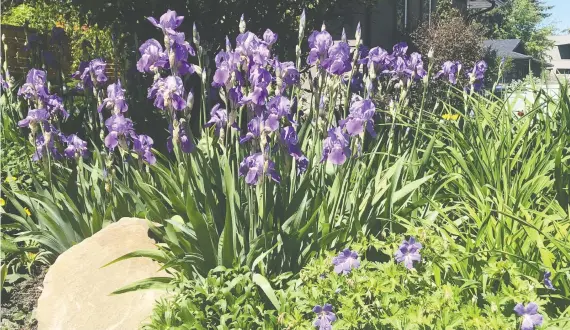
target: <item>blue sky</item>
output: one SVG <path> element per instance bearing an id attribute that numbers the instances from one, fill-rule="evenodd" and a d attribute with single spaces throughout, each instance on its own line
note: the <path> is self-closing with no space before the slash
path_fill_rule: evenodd
<path id="1" fill-rule="evenodd" d="M 555 7 L 550 10 L 552 15 L 546 19 L 545 23 L 550 24 L 548 23 L 554 24 L 558 30 L 558 34 L 562 30 L 570 28 L 570 0 L 544 0 L 545 4 Z"/>

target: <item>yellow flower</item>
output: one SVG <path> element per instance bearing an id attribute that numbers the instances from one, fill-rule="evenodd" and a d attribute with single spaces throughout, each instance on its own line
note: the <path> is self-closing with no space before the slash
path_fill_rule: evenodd
<path id="1" fill-rule="evenodd" d="M 6 201 L 2 198 L 0 198 L 0 206 L 5 206 L 6 205 Z"/>
<path id="2" fill-rule="evenodd" d="M 30 210 L 26 207 L 25 206 L 24 210 L 27 215 L 27 216 L 31 216 L 31 214 Z"/>
<path id="3" fill-rule="evenodd" d="M 6 177 L 5 181 L 6 183 L 13 182 L 17 181 L 17 178 L 12 176 L 7 176 L 9 177 Z"/>
<path id="4" fill-rule="evenodd" d="M 455 121 L 459 119 L 459 114 L 445 114 L 441 116 L 443 117 L 442 118 L 446 120 Z"/>

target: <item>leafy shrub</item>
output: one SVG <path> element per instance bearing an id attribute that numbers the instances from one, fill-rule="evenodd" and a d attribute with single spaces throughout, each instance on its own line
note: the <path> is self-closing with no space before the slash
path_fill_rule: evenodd
<path id="1" fill-rule="evenodd" d="M 424 247 L 420 250 L 422 261 L 409 270 L 401 264 L 395 263 L 392 257 L 402 240 L 402 236 L 389 235 L 384 242 L 373 238 L 353 246 L 362 254 L 360 267 L 343 276 L 334 272 L 332 261 L 333 253 L 329 253 L 311 263 L 299 273 L 299 278 L 291 283 L 280 311 L 282 326 L 291 329 L 309 329 L 317 316 L 311 309 L 316 305 L 332 304 L 337 320 L 332 324 L 335 329 L 516 329 L 521 320 L 512 309 L 519 303 L 536 302 L 544 319 L 544 329 L 560 329 L 570 325 L 570 318 L 556 319 L 564 311 L 557 310 L 551 293 L 538 279 L 525 276 L 515 263 L 505 260 L 477 259 L 477 263 L 484 264 L 483 271 L 487 276 L 484 282 L 475 281 L 469 278 L 469 273 L 460 273 L 456 266 L 474 257 L 452 239 L 440 236 L 437 232 L 425 227 L 410 230 L 409 234 L 415 235 Z M 368 261 L 372 259 L 386 261 Z"/>
<path id="2" fill-rule="evenodd" d="M 470 22 L 456 9 L 443 6 L 439 6 L 438 11 L 430 21 L 424 21 L 412 34 L 412 40 L 422 53 L 426 54 L 432 50 L 434 63 L 438 67 L 446 61 L 458 61 L 467 66 L 472 66 L 478 61 L 485 56 L 485 50 L 483 46 L 484 27 L 476 23 Z"/>
<path id="3" fill-rule="evenodd" d="M 150 323 L 143 328 L 148 329 L 211 329 L 215 328 L 222 329 L 273 329 L 277 321 L 277 311 L 266 308 L 267 300 L 261 290 L 253 281 L 253 274 L 245 267 L 237 269 L 227 269 L 220 266 L 210 271 L 207 277 L 194 280 L 182 280 L 178 283 L 174 296 L 159 302 L 155 308 Z"/>

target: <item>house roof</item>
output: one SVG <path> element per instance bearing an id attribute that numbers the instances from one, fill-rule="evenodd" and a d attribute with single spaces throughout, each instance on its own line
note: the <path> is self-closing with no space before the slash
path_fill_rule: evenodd
<path id="1" fill-rule="evenodd" d="M 522 44 L 520 39 L 496 39 L 491 40 L 483 40 L 484 47 L 496 52 L 497 56 L 502 57 L 506 57 L 514 59 L 532 59 L 532 56 L 531 56 L 514 51 Z"/>
<path id="2" fill-rule="evenodd" d="M 566 34 L 568 35 L 553 35 L 548 37 L 550 40 L 554 42 L 556 46 L 565 45 L 570 44 L 570 34 Z"/>

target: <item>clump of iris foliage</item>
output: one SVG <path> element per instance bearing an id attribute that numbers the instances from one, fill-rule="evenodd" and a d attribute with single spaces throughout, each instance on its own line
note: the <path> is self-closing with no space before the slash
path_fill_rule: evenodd
<path id="1" fill-rule="evenodd" d="M 429 54 L 411 53 L 403 42 L 389 50 L 363 47 L 358 28 L 355 47 L 349 47 L 345 33 L 335 42 L 324 26 L 309 33 L 303 14 L 299 20 L 299 41 L 294 62 L 272 56 L 272 46 L 280 39 L 270 29 L 260 37 L 247 30 L 245 17 L 239 23 L 239 36 L 229 38 L 212 60 L 202 48 L 199 32 L 195 27 L 191 39 L 178 29 L 184 17 L 170 10 L 159 18 L 147 18 L 157 28 L 156 36 L 142 43 L 136 69 L 149 80 L 147 98 L 163 116 L 168 139 L 158 141 L 140 131 L 132 118 L 131 97 L 121 81 L 109 81 L 102 58 L 83 62 L 73 76 L 80 83 L 81 107 L 51 92 L 44 70 L 32 69 L 19 90 L 6 78 L 3 108 L 11 119 L 2 130 L 15 132 L 17 123 L 28 143 L 31 157 L 30 172 L 41 168 L 44 178 L 34 178 L 33 188 L 22 190 L 12 181 L 3 184 L 11 227 L 19 230 L 15 243 L 38 242 L 49 260 L 124 215 L 147 218 L 160 250 L 134 251 L 112 262 L 147 256 L 160 262 L 176 278 L 156 277 L 135 283 L 115 293 L 160 286 L 175 289 L 173 297 L 159 304 L 150 326 L 156 328 L 355 328 L 417 328 L 532 329 L 539 326 L 556 329 L 568 326 L 570 282 L 568 276 L 569 251 L 570 114 L 568 84 L 561 83 L 556 97 L 538 89 L 522 111 L 514 111 L 508 99 L 491 93 L 495 87 L 483 85 L 487 66 L 483 60 L 468 68 L 452 59 L 436 67 Z M 67 115 L 85 122 L 83 132 L 65 132 Z M 444 83 L 448 89 L 431 90 L 432 85 Z M 160 144 L 170 153 L 162 154 L 154 147 Z"/>

